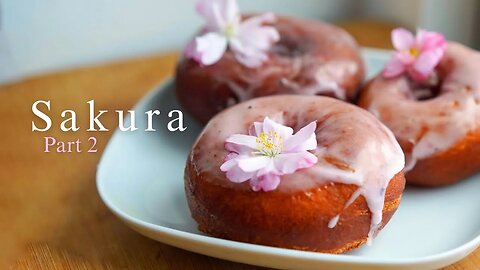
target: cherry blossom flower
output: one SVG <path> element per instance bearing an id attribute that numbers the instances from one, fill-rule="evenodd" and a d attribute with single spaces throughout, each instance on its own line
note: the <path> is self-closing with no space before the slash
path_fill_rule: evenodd
<path id="1" fill-rule="evenodd" d="M 301 129 L 297 133 L 293 134 L 293 129 L 287 126 L 282 125 L 266 117 L 263 122 L 254 122 L 249 131 L 249 135 L 241 134 L 234 134 L 227 138 L 225 148 L 231 153 L 226 157 L 226 161 L 220 167 L 221 171 L 226 172 L 226 176 L 231 182 L 239 183 L 250 180 L 250 185 L 254 191 L 270 191 L 276 189 L 280 182 L 280 175 L 291 174 L 300 169 L 312 167 L 318 161 L 316 156 L 308 151 L 316 149 L 317 143 L 315 131 L 316 127 L 316 121 L 312 122 Z"/>
<path id="2" fill-rule="evenodd" d="M 443 56 L 447 46 L 444 36 L 435 32 L 431 32 L 420 29 L 417 32 L 416 36 L 407 30 L 402 28 L 397 28 L 392 31 L 392 42 L 396 51 L 391 59 L 387 64 L 383 72 L 383 77 L 390 78 L 406 73 L 416 82 L 423 82 L 431 75 Z"/>
<path id="3" fill-rule="evenodd" d="M 275 22 L 275 16 L 271 13 L 267 13 L 257 16 L 249 17 L 241 22 L 241 15 L 235 0 L 200 0 L 197 5 L 197 12 L 206 20 L 206 25 L 202 34 L 194 38 L 187 46 L 185 50 L 186 56 L 193 59 L 201 64 L 206 66 L 214 64 L 219 61 L 228 48 L 233 52 L 236 59 L 242 64 L 248 67 L 253 68 L 259 66 L 268 59 L 267 51 L 272 45 L 280 39 L 280 35 L 274 27 L 265 25 L 264 24 Z"/>

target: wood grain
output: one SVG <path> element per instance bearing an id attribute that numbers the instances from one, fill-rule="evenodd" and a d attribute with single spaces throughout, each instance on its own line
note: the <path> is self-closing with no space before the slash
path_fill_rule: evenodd
<path id="1" fill-rule="evenodd" d="M 102 121 L 111 131 L 94 133 L 99 143 L 99 153 L 44 153 L 42 147 L 43 137 L 52 136 L 59 140 L 85 140 L 93 134 L 85 131 L 88 123 L 88 109 L 86 101 L 94 99 L 97 107 L 111 111 L 116 109 L 125 110 L 130 108 L 154 86 L 172 73 L 177 54 L 165 54 L 35 77 L 0 87 L 0 184 L 0 268 L 23 269 L 232 269 L 262 269 L 257 267 L 234 263 L 192 253 L 168 246 L 143 237 L 129 229 L 110 213 L 100 200 L 96 191 L 95 178 L 96 165 L 117 121 L 115 113 L 102 116 Z M 54 125 L 48 132 L 31 132 L 31 122 L 34 118 L 31 110 L 32 103 L 40 99 L 51 101 L 51 114 Z M 81 129 L 77 132 L 59 132 L 60 112 L 65 109 L 76 110 Z M 480 264 L 480 249 L 473 254 L 446 270 L 477 269 Z M 388 38 L 383 33 L 383 47 L 389 47 Z"/>

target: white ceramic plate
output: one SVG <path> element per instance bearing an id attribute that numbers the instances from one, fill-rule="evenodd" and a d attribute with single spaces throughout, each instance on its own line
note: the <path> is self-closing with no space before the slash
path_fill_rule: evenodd
<path id="1" fill-rule="evenodd" d="M 169 81 L 153 91 L 136 106 L 137 124 L 140 129 L 134 132 L 122 132 L 116 131 L 104 152 L 97 171 L 97 185 L 100 196 L 113 213 L 138 232 L 161 242 L 195 252 L 228 260 L 269 267 L 288 269 L 436 269 L 450 264 L 464 257 L 480 245 L 480 176 L 476 176 L 449 187 L 434 189 L 423 189 L 408 187 L 405 192 L 400 207 L 389 223 L 375 240 L 373 246 L 364 246 L 343 256 L 291 250 L 237 242 L 211 237 L 198 231 L 187 207 L 183 186 L 183 171 L 187 154 L 201 128 L 190 118 L 186 118 L 187 131 L 171 133 L 166 128 L 168 120 L 167 113 L 172 109 L 180 109 Z M 378 72 L 388 57 L 387 52 L 365 49 L 363 53 L 366 60 L 369 76 Z M 159 109 L 162 113 L 154 123 L 157 132 L 145 132 L 146 118 L 143 112 L 151 109 Z"/>

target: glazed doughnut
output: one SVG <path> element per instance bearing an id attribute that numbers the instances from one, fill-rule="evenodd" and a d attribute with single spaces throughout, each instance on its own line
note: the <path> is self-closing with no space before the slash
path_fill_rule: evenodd
<path id="1" fill-rule="evenodd" d="M 227 51 L 216 65 L 202 66 L 192 59 L 181 59 L 176 69 L 175 86 L 178 99 L 185 109 L 199 121 L 205 123 L 218 112 L 234 104 L 256 97 L 279 94 L 325 95 L 332 96 L 342 99 L 351 100 L 355 97 L 364 76 L 364 67 L 355 41 L 347 32 L 335 26 L 320 22 L 279 16 L 273 26 L 277 29 L 280 35 L 280 41 L 274 45 L 268 52 L 268 60 L 261 66 L 257 68 L 248 68 L 238 62 L 231 51 Z"/>
<path id="2" fill-rule="evenodd" d="M 373 113 L 387 126 L 392 130 L 407 156 L 406 175 L 407 183 L 426 186 L 436 186 L 454 183 L 479 171 L 480 167 L 480 53 L 456 43 L 449 43 L 445 54 L 437 68 L 439 83 L 431 89 L 417 89 L 406 76 L 390 79 L 386 79 L 379 76 L 373 79 L 361 93 L 359 101 L 359 105 Z M 415 92 L 429 90 L 434 94 L 423 101 L 415 97 Z"/>
<path id="3" fill-rule="evenodd" d="M 329 97 L 311 97 L 296 95 L 278 95 L 253 99 L 234 106 L 216 115 L 207 125 L 195 143 L 187 160 L 185 172 L 185 189 L 192 216 L 197 222 L 200 230 L 213 236 L 245 242 L 293 249 L 333 253 L 342 253 L 357 247 L 371 239 L 390 219 L 399 205 L 405 182 L 403 172 L 404 156 L 392 133 L 371 114 L 357 107 Z M 318 159 L 318 163 L 307 169 L 302 169 L 290 174 L 281 176 L 281 181 L 277 189 L 268 192 L 252 190 L 247 182 L 239 183 L 230 182 L 220 168 L 228 152 L 224 147 L 226 138 L 232 134 L 245 133 L 254 121 L 262 121 L 266 116 L 291 127 L 296 131 L 308 123 L 316 121 L 317 148 L 312 152 Z"/>

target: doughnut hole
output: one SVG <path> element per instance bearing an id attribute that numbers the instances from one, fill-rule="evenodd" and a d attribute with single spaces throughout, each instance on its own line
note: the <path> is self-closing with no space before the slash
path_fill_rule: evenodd
<path id="1" fill-rule="evenodd" d="M 301 38 L 297 40 L 290 36 L 282 36 L 281 40 L 277 43 L 273 45 L 270 51 L 274 54 L 282 57 L 289 58 L 293 58 L 300 57 L 304 55 L 308 52 L 308 47 L 309 41 Z"/>
<path id="2" fill-rule="evenodd" d="M 437 71 L 431 77 L 424 82 L 418 83 L 411 81 L 411 89 L 414 99 L 418 101 L 423 101 L 433 99 L 437 97 L 441 94 L 443 79 Z"/>
<path id="3" fill-rule="evenodd" d="M 478 116 L 479 92 L 479 73 L 480 53 L 470 49 L 458 43 L 449 42 L 447 49 L 431 80 L 421 85 L 416 85 L 405 75 L 390 79 L 384 78 L 380 75 L 370 81 L 361 92 L 358 105 L 372 112 L 386 125 L 391 128 L 403 149 L 407 159 L 414 162 L 415 166 L 406 173 L 407 184 L 432 187 L 453 184 L 480 171 L 480 133 Z M 426 153 L 413 156 L 414 149 L 419 143 L 423 143 L 417 154 L 431 147 Z M 427 145 L 422 139 L 427 136 L 434 139 L 427 140 Z M 420 91 L 425 91 L 427 95 L 418 95 Z"/>

